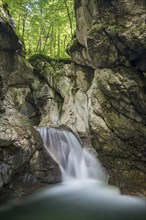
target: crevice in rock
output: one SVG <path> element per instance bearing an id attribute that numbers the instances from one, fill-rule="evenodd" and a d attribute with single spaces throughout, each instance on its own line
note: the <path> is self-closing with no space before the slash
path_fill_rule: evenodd
<path id="1" fill-rule="evenodd" d="M 141 122 L 135 120 L 135 119 L 131 117 L 126 114 L 123 114 L 125 113 L 121 111 L 114 106 L 111 100 L 115 100 L 117 102 L 118 101 L 119 102 L 124 100 L 120 99 L 122 100 L 117 100 L 117 99 L 107 94 L 102 87 L 101 85 L 100 88 L 102 92 L 105 96 L 106 97 L 108 97 L 108 101 L 114 110 L 118 113 L 126 117 L 136 123 L 140 124 L 143 122 L 139 121 Z M 134 105 L 132 105 L 141 118 L 141 114 L 138 113 L 142 113 L 141 112 L 137 112 L 137 109 L 135 109 Z M 144 118 L 146 114 L 143 114 L 143 116 Z"/>

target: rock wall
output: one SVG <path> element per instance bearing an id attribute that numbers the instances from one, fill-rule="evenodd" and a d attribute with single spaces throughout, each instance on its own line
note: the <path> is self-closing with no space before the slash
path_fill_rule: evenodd
<path id="1" fill-rule="evenodd" d="M 33 70 L 30 64 L 27 63 L 22 55 L 24 54 L 22 44 L 14 30 L 14 24 L 8 12 L 2 8 L 0 8 L 0 202 L 8 198 L 22 196 L 41 186 L 51 183 L 59 181 L 59 176 L 60 176 L 58 167 L 51 157 L 44 151 L 42 141 L 40 137 L 26 116 L 22 114 L 23 110 L 23 104 L 27 95 L 31 90 L 33 82 Z"/>
<path id="2" fill-rule="evenodd" d="M 140 0 L 137 6 L 137 1 L 133 0 L 129 1 L 113 0 L 112 1 L 100 0 L 86 1 L 80 0 L 75 2 L 75 8 L 77 24 L 76 37 L 68 47 L 67 51 L 71 56 L 74 63 L 56 67 L 51 62 L 47 62 L 44 57 L 38 58 L 34 58 L 30 61 L 35 68 L 34 71 L 39 80 L 38 81 L 34 98 L 40 117 L 40 125 L 55 126 L 62 126 L 66 125 L 79 135 L 86 147 L 93 146 L 97 153 L 102 163 L 106 168 L 110 177 L 109 182 L 116 185 L 124 192 L 134 194 L 142 195 L 146 194 L 145 182 L 146 174 L 145 170 L 146 156 L 146 128 L 145 124 L 146 114 L 146 80 L 145 76 L 146 72 L 146 45 L 145 36 L 146 38 L 145 23 L 146 18 L 145 9 L 145 0 Z"/>
<path id="3" fill-rule="evenodd" d="M 81 101 L 88 99 L 88 119 L 84 116 L 88 124 L 89 131 L 92 144 L 97 151 L 100 159 L 104 165 L 109 170 L 110 178 L 110 182 L 115 184 L 121 188 L 125 192 L 146 194 L 145 182 L 146 176 L 145 166 L 146 160 L 146 128 L 145 124 L 146 112 L 146 33 L 145 25 L 146 19 L 146 4 L 145 0 L 135 1 L 137 0 L 94 0 L 90 1 L 86 0 L 75 0 L 75 9 L 77 25 L 76 28 L 76 37 L 70 45 L 67 50 L 76 64 L 87 67 L 90 67 L 93 71 L 93 80 L 90 88 L 86 91 L 87 99 L 82 96 Z"/>
<path id="4" fill-rule="evenodd" d="M 146 5 L 145 0 L 138 0 L 138 4 L 136 0 L 91 0 L 93 1 L 85 0 L 75 0 L 75 8 L 77 25 L 76 30 L 76 35 L 77 41 L 74 40 L 74 44 L 73 48 L 70 44 L 69 51 L 74 61 L 80 64 L 90 66 L 94 68 L 106 68 L 111 67 L 117 65 L 128 65 L 127 61 L 128 61 L 139 70 L 142 72 L 146 72 L 146 54 L 145 35 Z M 78 48 L 76 51 L 75 44 L 77 44 Z"/>
<path id="5" fill-rule="evenodd" d="M 38 72 L 38 78 L 45 74 L 45 78 L 41 78 L 41 82 L 37 88 L 34 99 L 39 112 L 40 122 L 40 126 L 67 127 L 72 129 L 82 140 L 84 147 L 90 148 L 94 147 L 97 153 L 99 158 L 109 173 L 111 183 L 118 186 L 123 192 L 141 195 L 145 194 L 145 168 L 146 156 L 145 152 L 146 142 L 145 111 L 145 104 L 146 102 L 143 88 L 146 80 L 141 80 L 136 69 L 132 67 L 128 68 L 120 66 L 112 69 L 108 68 L 94 70 L 89 68 L 80 66 L 75 64 L 67 64 L 57 70 L 52 70 L 51 64 L 49 64 L 40 58 L 31 63 L 36 66 L 39 61 L 39 68 L 42 62 L 42 69 L 39 76 Z"/>
<path id="6" fill-rule="evenodd" d="M 0 95 L 0 149 L 1 153 L 0 164 L 0 182 L 2 194 L 5 195 L 4 191 L 22 195 L 45 183 L 57 181 L 60 175 L 57 166 L 42 148 L 42 143 L 38 134 L 35 130 L 32 125 L 60 127 L 73 130 L 81 139 L 84 146 L 97 153 L 99 158 L 109 174 L 109 182 L 118 186 L 124 192 L 131 194 L 146 195 L 146 189 L 145 182 L 146 174 L 145 170 L 146 156 L 146 128 L 145 124 L 146 114 L 146 81 L 145 77 L 146 71 L 145 53 L 146 55 L 145 26 L 145 1 L 141 0 L 136 5 L 136 0 L 125 1 L 119 0 L 94 0 L 90 1 L 86 0 L 75 0 L 75 8 L 77 23 L 76 37 L 68 47 L 67 51 L 71 55 L 73 62 L 62 60 L 58 62 L 42 55 L 35 55 L 29 59 L 30 64 L 24 59 L 23 55 L 22 44 L 18 38 L 14 31 L 12 20 L 3 9 L 0 14 Z M 7 23 L 4 19 L 5 15 L 9 19 Z"/>

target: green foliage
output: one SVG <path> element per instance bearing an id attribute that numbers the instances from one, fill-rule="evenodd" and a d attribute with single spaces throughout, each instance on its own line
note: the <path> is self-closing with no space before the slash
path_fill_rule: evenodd
<path id="1" fill-rule="evenodd" d="M 115 34 L 119 34 L 117 33 L 121 32 L 121 27 L 116 25 L 112 25 L 108 26 L 107 30 L 112 33 Z"/>
<path id="2" fill-rule="evenodd" d="M 51 57 L 66 57 L 65 49 L 69 41 L 71 40 L 75 23 L 73 5 L 73 0 L 4 0 L 9 6 L 9 10 L 14 19 L 16 23 L 16 30 L 18 34 L 24 40 L 25 48 L 28 56 L 32 56 L 30 55 L 37 53 L 42 53 L 47 55 Z"/>

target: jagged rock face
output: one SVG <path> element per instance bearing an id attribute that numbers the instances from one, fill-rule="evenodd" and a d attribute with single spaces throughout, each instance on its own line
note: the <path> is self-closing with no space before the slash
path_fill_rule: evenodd
<path id="1" fill-rule="evenodd" d="M 54 71 L 50 72 L 50 64 L 42 62 L 42 70 L 40 75 L 44 72 L 45 77 L 42 81 L 36 92 L 35 101 L 40 112 L 40 126 L 51 126 L 58 127 L 66 125 L 79 135 L 82 140 L 85 147 L 89 147 L 93 146 L 95 148 L 102 163 L 106 168 L 110 176 L 110 182 L 120 187 L 123 192 L 132 193 L 145 194 L 145 168 L 146 156 L 145 152 L 146 148 L 146 129 L 145 124 L 146 112 L 145 108 L 146 102 L 146 97 L 144 93 L 145 81 L 140 78 L 136 69 L 135 68 L 117 67 L 112 69 L 108 68 L 92 70 L 92 69 L 79 66 L 72 64 L 68 64 L 63 67 L 57 72 Z M 39 100 L 43 100 L 43 104 L 39 105 Z M 39 64 L 41 63 L 39 59 Z"/>
<path id="2" fill-rule="evenodd" d="M 122 189 L 130 191 L 138 191 L 145 194 L 145 166 L 146 156 L 145 152 L 146 146 L 145 136 L 146 132 L 145 121 L 145 108 L 146 100 L 143 91 L 143 82 L 139 79 L 135 70 L 120 67 L 113 70 L 109 69 L 98 69 L 95 71 L 95 75 L 91 90 L 91 106 L 89 118 L 91 137 L 93 146 L 96 147 L 102 163 L 106 166 L 110 173 L 111 177 L 110 182 L 118 185 Z"/>
<path id="3" fill-rule="evenodd" d="M 145 171 L 146 153 L 145 121 L 146 111 L 145 113 L 146 97 L 145 91 L 146 85 L 146 81 L 145 77 L 146 69 L 146 31 L 145 27 L 146 15 L 146 4 L 145 0 L 140 0 L 137 4 L 136 0 L 111 0 L 75 1 L 75 8 L 77 24 L 76 27 L 76 39 L 68 46 L 68 52 L 76 63 L 82 65 L 91 67 L 95 69 L 93 81 L 90 88 L 87 93 L 89 102 L 88 106 L 89 110 L 88 118 L 90 135 L 92 144 L 97 150 L 102 163 L 106 166 L 111 176 L 110 181 L 126 191 L 132 192 L 146 193 L 145 182 L 146 175 Z"/>
<path id="4" fill-rule="evenodd" d="M 145 38 L 146 34 L 145 29 L 145 0 L 140 0 L 137 6 L 136 0 L 130 1 L 111 1 L 101 0 L 95 1 L 75 1 L 75 6 L 77 23 L 76 38 L 67 50 L 76 64 L 72 65 L 66 65 L 58 71 L 51 70 L 51 65 L 43 61 L 38 61 L 43 65 L 39 74 L 46 77 L 37 76 L 41 79 L 41 83 L 36 90 L 35 102 L 40 113 L 40 125 L 57 126 L 66 125 L 81 136 L 86 146 L 93 146 L 96 150 L 101 161 L 108 171 L 110 176 L 110 182 L 120 187 L 123 192 L 134 194 L 146 194 L 145 181 L 146 174 L 145 169 L 146 156 L 145 152 L 146 148 L 146 130 L 145 123 L 146 113 L 145 109 L 146 101 L 146 96 L 145 92 L 146 84 L 145 74 L 146 70 L 145 62 L 146 46 Z M 42 99 L 43 103 L 39 104 Z"/>
<path id="5" fill-rule="evenodd" d="M 101 0 L 85 1 L 81 0 L 77 1 L 75 0 L 75 9 L 77 22 L 76 35 L 79 44 L 76 43 L 76 51 L 74 46 L 74 50 L 72 53 L 72 46 L 69 47 L 69 52 L 74 60 L 79 64 L 79 63 L 83 65 L 83 59 L 85 64 L 94 68 L 95 69 L 98 67 L 105 68 L 110 67 L 118 63 L 125 63 L 125 59 L 133 63 L 137 69 L 143 72 L 146 72 L 146 52 L 145 54 L 146 46 L 145 40 L 146 34 L 145 25 L 146 15 L 145 11 L 146 9 L 146 5 L 145 0 L 140 0 L 137 4 L 137 0 L 129 0 L 131 1 L 123 0 Z"/>
<path id="6" fill-rule="evenodd" d="M 39 134 L 31 125 L 27 118 L 14 109 L 10 109 L 5 111 L 0 121 L 0 193 L 1 197 L 0 202 L 3 200 L 14 197 L 19 197 L 30 193 L 34 190 L 49 183 L 52 183 L 60 181 L 60 173 L 57 165 L 47 153 L 42 149 L 43 144 Z"/>
<path id="7" fill-rule="evenodd" d="M 44 151 L 42 142 L 39 134 L 32 126 L 28 118 L 22 113 L 26 97 L 30 93 L 33 83 L 33 73 L 32 68 L 19 53 L 23 54 L 22 48 L 22 44 L 19 39 L 14 30 L 13 24 L 7 12 L 0 8 L 0 201 L 10 197 L 18 197 L 24 195 L 45 184 L 52 183 L 60 180 L 60 175 L 58 167 L 51 157 Z"/>
<path id="8" fill-rule="evenodd" d="M 0 51 L 0 55 L 1 59 L 0 60 L 0 112 L 3 111 L 2 102 L 3 99 L 7 90 L 7 80 L 10 74 L 14 69 L 14 66 L 15 56 L 17 56 L 16 51 L 18 50 L 22 50 L 22 45 L 14 31 L 13 26 L 13 25 L 10 20 L 8 15 L 1 7 L 0 9 Z M 7 20 L 7 25 L 6 23 Z"/>

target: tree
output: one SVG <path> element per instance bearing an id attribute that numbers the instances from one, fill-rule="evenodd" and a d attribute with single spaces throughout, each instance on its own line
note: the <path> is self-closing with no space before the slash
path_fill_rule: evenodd
<path id="1" fill-rule="evenodd" d="M 42 53 L 54 57 L 66 56 L 65 51 L 66 45 L 68 44 L 72 37 L 75 24 L 73 4 L 73 0 L 14 0 L 3 0 L 9 4 L 9 8 L 10 12 L 14 18 L 16 23 L 16 30 L 19 36 L 24 40 L 27 56 L 29 56 L 35 53 Z"/>

